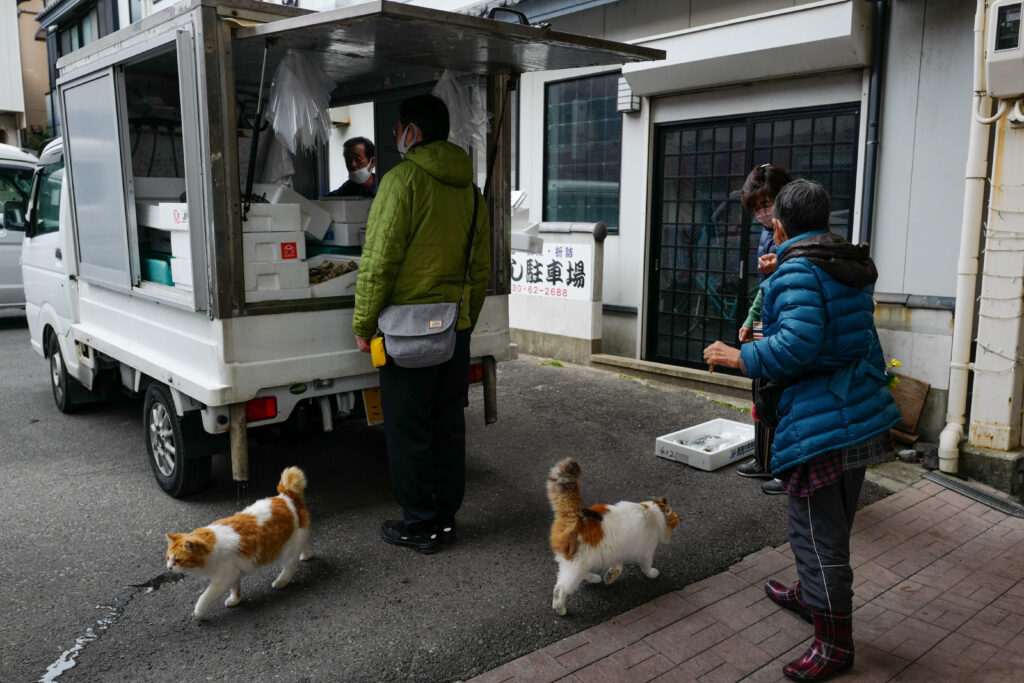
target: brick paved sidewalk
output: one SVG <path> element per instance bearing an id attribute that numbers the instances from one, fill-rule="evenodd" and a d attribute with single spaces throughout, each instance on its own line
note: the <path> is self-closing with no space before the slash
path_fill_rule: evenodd
<path id="1" fill-rule="evenodd" d="M 1015 681 L 1024 680 L 1024 652 L 1016 639 L 1024 633 L 1024 519 L 1009 516 L 934 483 L 925 480 L 858 512 L 851 541 L 855 583 L 854 614 L 855 668 L 843 681 Z M 497 683 L 506 681 L 575 682 L 784 680 L 781 667 L 801 654 L 813 635 L 812 627 L 769 601 L 762 586 L 771 577 L 791 585 L 797 578 L 788 544 L 511 662 L 473 679 L 477 683 Z"/>

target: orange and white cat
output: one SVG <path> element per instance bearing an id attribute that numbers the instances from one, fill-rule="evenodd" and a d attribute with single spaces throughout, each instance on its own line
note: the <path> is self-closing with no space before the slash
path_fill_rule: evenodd
<path id="1" fill-rule="evenodd" d="M 666 503 L 664 498 L 640 503 L 620 502 L 613 505 L 599 504 L 584 509 L 580 489 L 581 467 L 571 459 L 565 459 L 554 466 L 548 475 L 547 492 L 555 515 L 549 538 L 559 569 L 551 606 L 560 615 L 566 615 L 565 600 L 577 590 L 581 582 L 610 584 L 619 577 L 626 562 L 637 563 L 645 576 L 654 580 L 660 572 L 652 566 L 654 552 L 659 543 L 668 543 L 679 522 L 678 516 Z"/>
<path id="2" fill-rule="evenodd" d="M 195 604 L 194 617 L 203 619 L 215 600 L 230 591 L 224 604 L 230 608 L 241 602 L 241 576 L 281 558 L 282 570 L 273 583 L 273 588 L 283 588 L 292 578 L 299 562 L 312 557 L 308 541 L 310 519 L 303 499 L 307 482 L 304 473 L 296 466 L 283 470 L 277 489 L 280 495 L 257 501 L 240 512 L 184 534 L 167 533 L 166 567 L 170 570 L 209 578 L 211 582 Z"/>

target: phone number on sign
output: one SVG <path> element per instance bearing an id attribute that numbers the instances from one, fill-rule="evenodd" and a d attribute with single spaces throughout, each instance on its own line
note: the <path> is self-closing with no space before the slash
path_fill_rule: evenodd
<path id="1" fill-rule="evenodd" d="M 525 285 L 512 283 L 512 293 L 520 293 L 558 297 L 568 297 L 568 288 L 559 288 L 531 285 Z"/>

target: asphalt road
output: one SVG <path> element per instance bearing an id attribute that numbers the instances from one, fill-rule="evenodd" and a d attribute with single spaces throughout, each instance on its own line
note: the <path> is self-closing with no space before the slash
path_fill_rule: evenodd
<path id="1" fill-rule="evenodd" d="M 330 434 L 253 431 L 251 495 L 272 495 L 281 469 L 294 463 L 306 470 L 315 559 L 301 565 L 292 583 L 281 591 L 270 588 L 277 569 L 267 568 L 243 580 L 243 603 L 232 610 L 216 604 L 207 623 L 193 622 L 192 607 L 205 585 L 198 579 L 167 580 L 163 565 L 166 532 L 186 531 L 232 513 L 246 503 L 237 499 L 226 456 L 214 459 L 215 486 L 183 501 L 170 498 L 157 487 L 144 451 L 141 399 L 126 399 L 66 417 L 53 407 L 45 361 L 31 350 L 23 316 L 0 312 L 0 461 L 4 482 L 0 521 L 0 678 L 4 681 L 461 681 L 724 569 L 750 553 L 785 542 L 785 498 L 761 495 L 756 482 L 736 476 L 734 466 L 708 473 L 653 456 L 655 436 L 720 416 L 749 423 L 748 414 L 691 392 L 589 368 L 547 365 L 530 356 L 499 366 L 499 423 L 484 428 L 480 388 L 471 392 L 467 498 L 459 519 L 460 543 L 429 557 L 382 543 L 376 534 L 380 521 L 397 515 L 389 489 L 383 431 L 348 420 Z M 569 616 L 557 617 L 550 606 L 556 567 L 546 541 L 551 518 L 544 485 L 549 466 L 568 455 L 582 463 L 584 496 L 590 504 L 666 496 L 682 518 L 677 535 L 654 557 L 661 576 L 649 581 L 633 566 L 612 586 L 585 586 L 568 601 Z M 884 495 L 867 484 L 862 503 Z"/>

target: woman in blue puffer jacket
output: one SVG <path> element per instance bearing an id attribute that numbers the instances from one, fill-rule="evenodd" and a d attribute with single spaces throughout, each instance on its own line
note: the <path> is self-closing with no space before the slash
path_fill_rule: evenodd
<path id="1" fill-rule="evenodd" d="M 789 495 L 789 535 L 799 580 L 792 588 L 771 580 L 764 586 L 769 598 L 815 625 L 815 638 L 803 656 L 785 666 L 783 673 L 793 680 L 821 680 L 853 667 L 852 613 L 852 569 L 849 562 L 849 537 L 866 466 L 891 457 L 893 449 L 888 430 L 902 419 L 887 385 L 884 361 L 873 319 L 874 305 L 870 289 L 878 275 L 866 245 L 855 246 L 828 231 L 830 201 L 824 187 L 812 181 L 797 180 L 784 187 L 775 200 L 773 223 L 778 262 L 777 271 L 762 285 L 764 338 L 735 349 L 719 341 L 705 349 L 704 356 L 709 365 L 736 367 L 749 376 L 785 385 L 777 409 L 778 422 L 772 452 L 772 470 L 783 480 Z"/>

